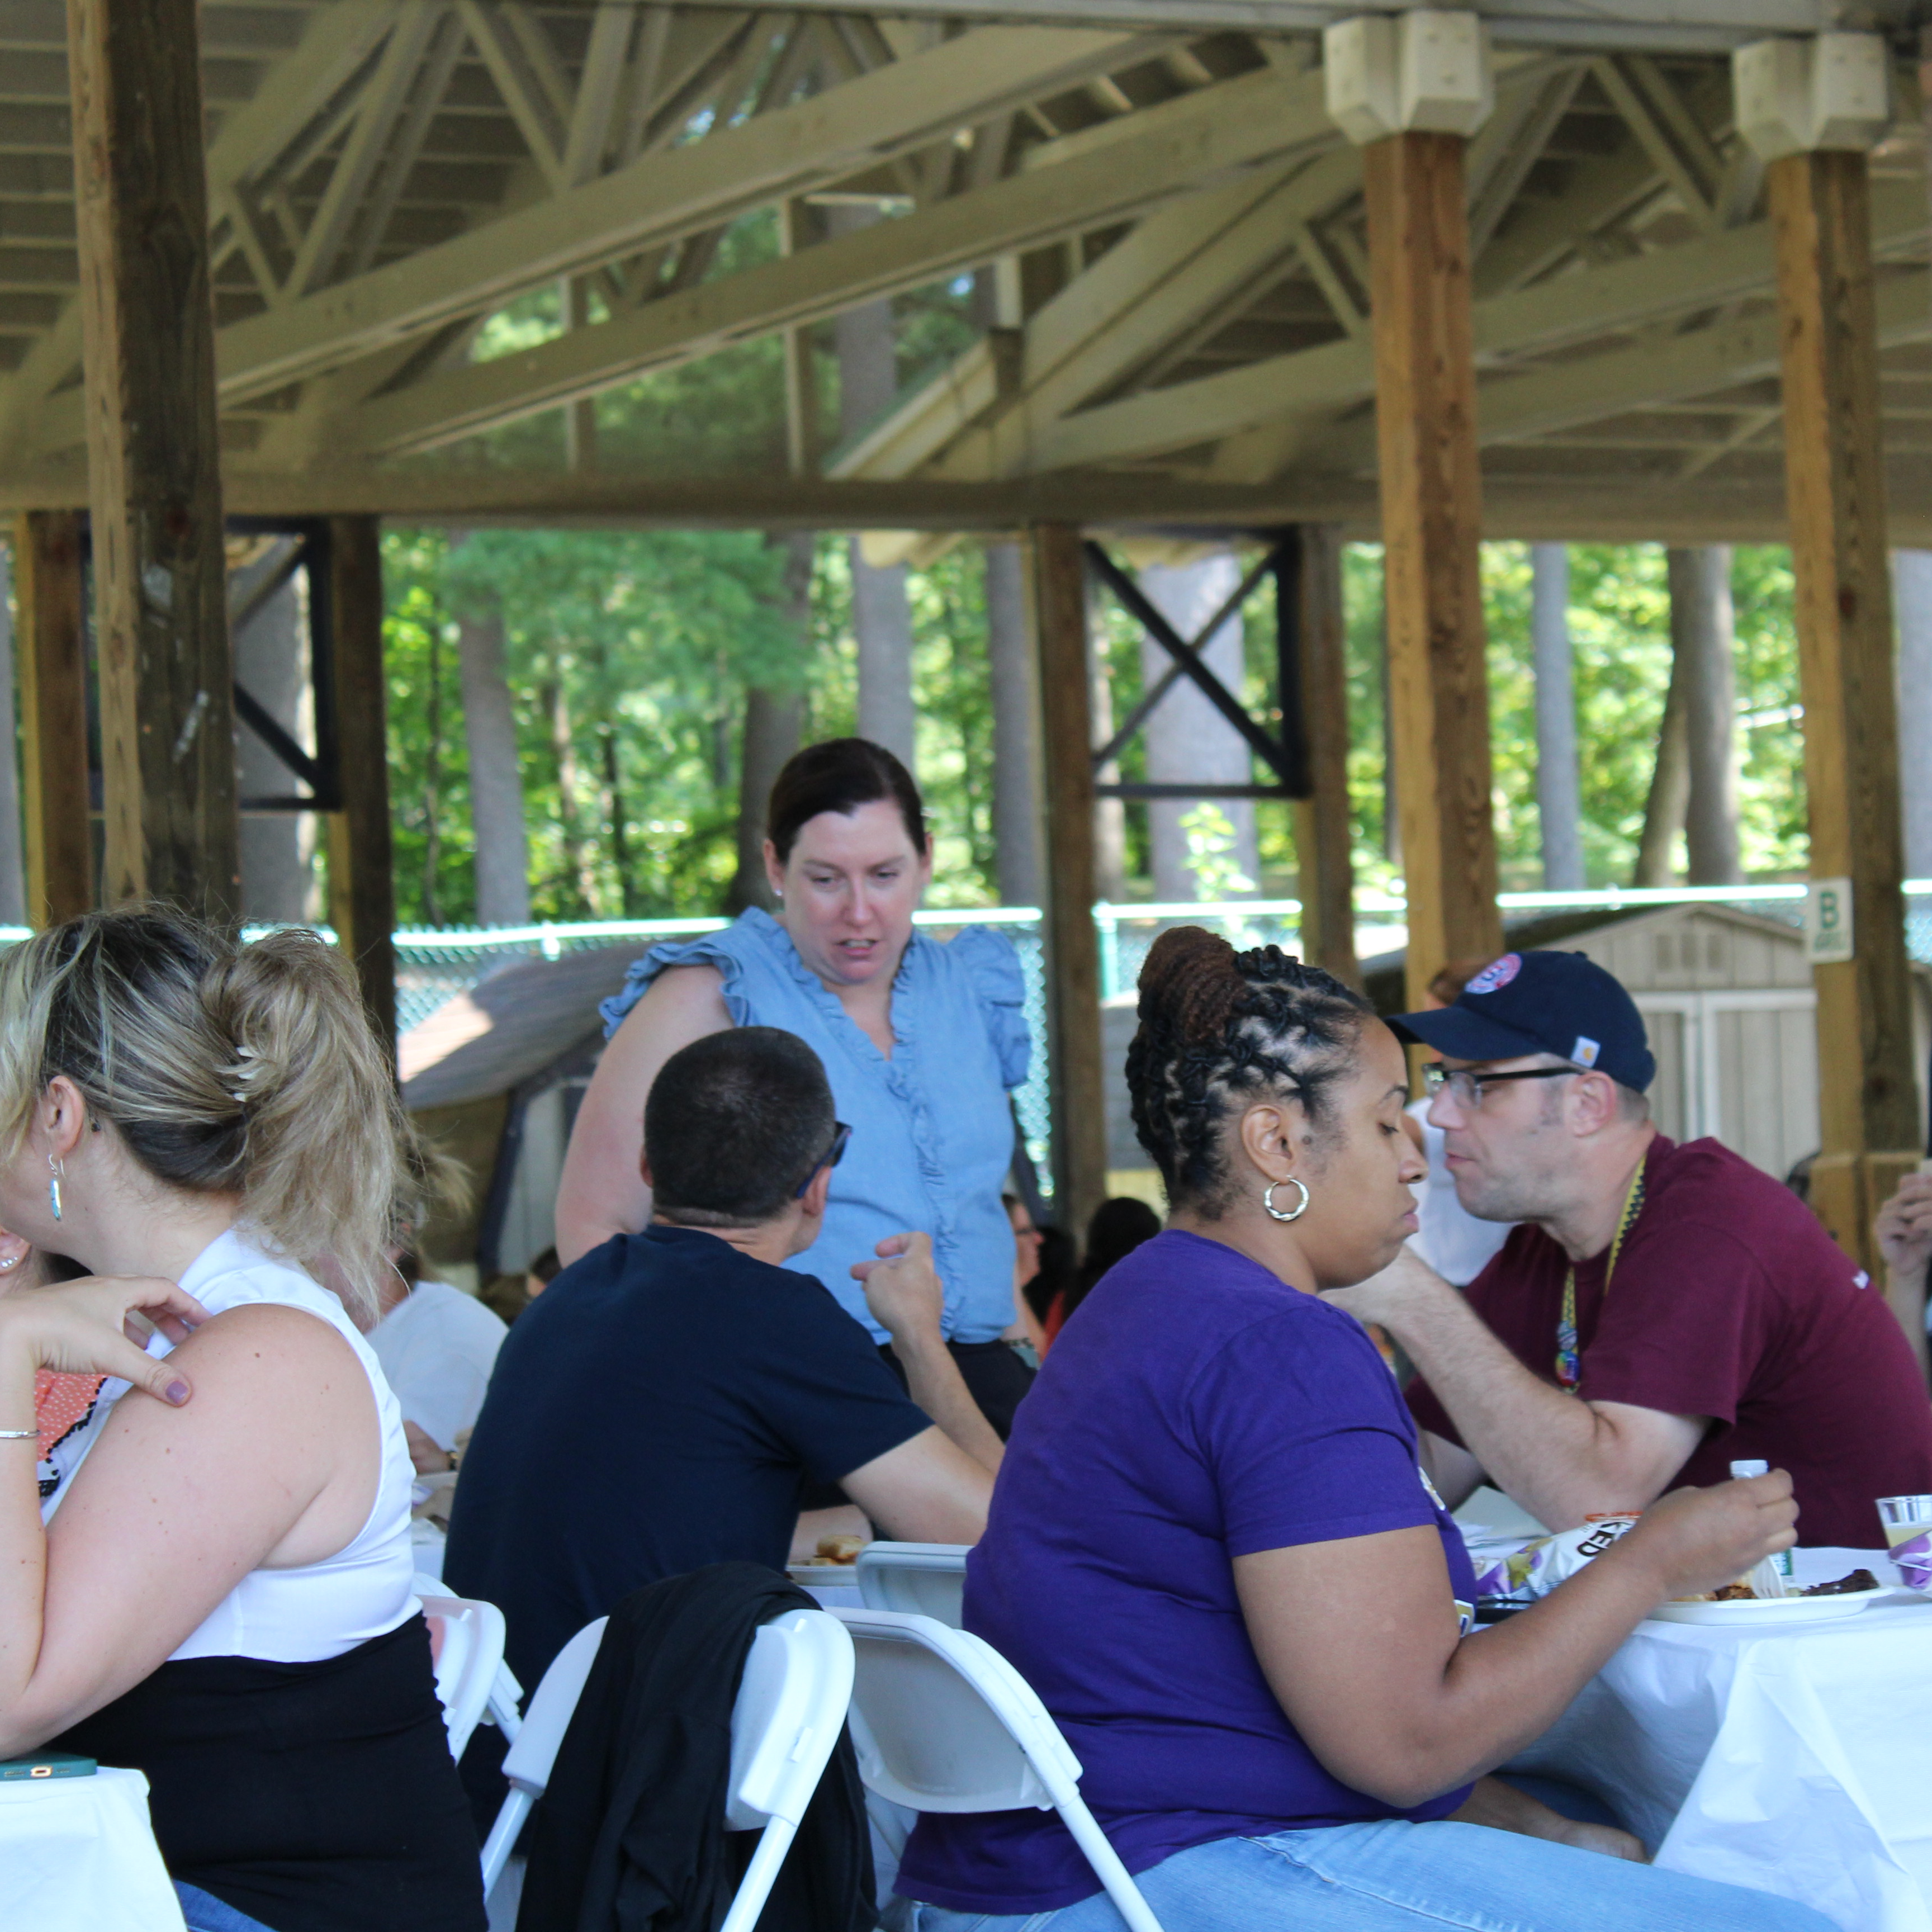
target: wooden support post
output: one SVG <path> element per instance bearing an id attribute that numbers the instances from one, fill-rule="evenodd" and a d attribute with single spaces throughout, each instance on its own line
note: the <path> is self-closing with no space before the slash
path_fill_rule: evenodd
<path id="1" fill-rule="evenodd" d="M 1496 954 L 1502 948 L 1491 786 L 1488 686 L 1479 568 L 1480 505 L 1462 135 L 1402 131 L 1363 148 L 1370 242 L 1392 734 L 1408 904 L 1407 999 L 1418 1008 L 1432 976 L 1450 961 Z"/>
<path id="2" fill-rule="evenodd" d="M 1332 524 L 1302 526 L 1300 580 L 1301 694 L 1312 796 L 1294 802 L 1294 827 L 1302 904 L 1300 938 L 1304 958 L 1352 986 L 1360 986 L 1360 972 L 1354 946 L 1351 814 L 1347 770 L 1349 734 L 1340 529 Z"/>
<path id="3" fill-rule="evenodd" d="M 395 1031 L 394 908 L 382 643 L 383 597 L 378 519 L 370 515 L 331 519 L 329 599 L 332 673 L 344 790 L 344 808 L 328 815 L 330 917 L 344 953 L 355 967 L 373 1027 L 386 1052 L 393 1053 Z"/>
<path id="4" fill-rule="evenodd" d="M 1093 911 L 1095 899 L 1094 800 L 1084 565 L 1080 530 L 1070 525 L 1043 524 L 1034 527 L 1028 544 L 1030 598 L 1039 652 L 1048 866 L 1044 926 L 1049 979 L 1050 1071 L 1055 1186 L 1054 1216 L 1063 1229 L 1078 1240 L 1106 1192 L 1106 1155 L 1098 945 Z"/>
<path id="5" fill-rule="evenodd" d="M 95 903 L 87 732 L 85 586 L 78 512 L 38 512 L 23 514 L 16 520 L 13 549 L 16 611 L 16 646 L 22 746 L 22 823 L 28 920 L 43 929 L 92 909 Z"/>
<path id="6" fill-rule="evenodd" d="M 1903 863 L 1892 631 L 1866 156 L 1851 151 L 1791 154 L 1768 164 L 1767 177 L 1778 268 L 1787 489 L 1796 589 L 1813 878 L 1850 880 L 1854 957 L 1815 965 L 1822 1151 L 1812 1168 L 1811 1199 L 1824 1222 L 1846 1250 L 1872 1265 L 1871 1217 L 1918 1157 L 1915 1055 L 1902 892 Z"/>
<path id="7" fill-rule="evenodd" d="M 216 414 L 196 0 L 147 0 L 132 8 L 104 0 L 68 0 L 68 12 L 106 830 L 106 901 L 166 898 L 226 922 L 239 914 L 238 818 Z"/>

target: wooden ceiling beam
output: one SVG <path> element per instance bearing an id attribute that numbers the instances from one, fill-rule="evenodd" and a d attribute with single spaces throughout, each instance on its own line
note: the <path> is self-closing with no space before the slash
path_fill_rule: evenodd
<path id="1" fill-rule="evenodd" d="M 1265 422 L 1301 415 L 1310 418 L 1307 446 L 1319 444 L 1324 465 L 1341 473 L 1368 472 L 1375 460 L 1372 423 L 1336 424 L 1334 416 L 1370 394 L 1373 375 L 1366 349 L 1352 340 L 1298 352 L 1100 406 L 1060 422 L 1034 446 L 1038 466 L 1082 466 L 1147 457 L 1238 434 Z M 1478 357 L 1490 363 L 1769 290 L 1774 278 L 1769 224 L 1762 224 L 1479 301 L 1473 310 Z M 1639 400 L 1693 395 L 1747 380 L 1774 366 L 1774 327 L 1767 314 L 1675 339 L 1486 382 L 1479 393 L 1484 440 L 1532 434 L 1598 419 Z M 1899 183 L 1874 195 L 1875 249 L 1893 252 L 1922 235 L 1928 218 L 1921 194 Z M 1916 341 L 1932 331 L 1932 314 L 1921 296 L 1918 330 L 1909 313 L 1918 276 L 1887 280 L 1881 306 L 1894 328 L 1888 342 Z"/>
<path id="2" fill-rule="evenodd" d="M 590 328 L 569 332 L 528 351 L 445 372 L 408 389 L 384 394 L 341 425 L 340 447 L 374 453 L 430 447 L 488 426 L 591 394 L 640 373 L 782 327 L 804 326 L 864 301 L 919 286 L 962 268 L 1130 216 L 1180 192 L 1200 175 L 1253 164 L 1271 149 L 1336 138 L 1324 118 L 1229 113 L 1204 91 L 1149 114 L 1149 129 L 1049 168 L 1036 169 L 692 289 L 658 299 Z M 1278 104 L 1288 92 L 1273 74 L 1256 75 L 1261 92 Z"/>

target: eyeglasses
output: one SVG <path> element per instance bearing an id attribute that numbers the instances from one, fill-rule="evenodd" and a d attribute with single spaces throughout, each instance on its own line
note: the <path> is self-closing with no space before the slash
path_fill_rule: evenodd
<path id="1" fill-rule="evenodd" d="M 835 1132 L 826 1152 L 812 1166 L 796 1190 L 794 1198 L 802 1198 L 820 1169 L 837 1167 L 842 1160 L 854 1131 L 851 1126 L 842 1122 L 835 1121 Z"/>
<path id="2" fill-rule="evenodd" d="M 1481 1072 L 1470 1068 L 1450 1070 L 1438 1062 L 1424 1066 L 1424 1078 L 1426 1090 L 1432 1098 L 1447 1090 L 1460 1106 L 1473 1112 L 1481 1106 L 1484 1088 L 1509 1082 L 1539 1080 L 1568 1076 L 1587 1070 L 1571 1066 L 1499 1072 Z"/>

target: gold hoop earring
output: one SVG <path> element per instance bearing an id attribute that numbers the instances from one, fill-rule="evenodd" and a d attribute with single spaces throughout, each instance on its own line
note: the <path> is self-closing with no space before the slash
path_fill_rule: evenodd
<path id="1" fill-rule="evenodd" d="M 1264 1191 L 1263 1204 L 1268 1214 L 1278 1222 L 1291 1222 L 1299 1218 L 1310 1204 L 1310 1194 L 1306 1185 L 1297 1177 L 1291 1176 L 1286 1180 L 1270 1184 Z M 1296 1208 L 1292 1211 L 1284 1211 L 1274 1206 L 1273 1197 L 1276 1188 L 1284 1185 L 1292 1185 L 1300 1191 L 1300 1198 Z"/>

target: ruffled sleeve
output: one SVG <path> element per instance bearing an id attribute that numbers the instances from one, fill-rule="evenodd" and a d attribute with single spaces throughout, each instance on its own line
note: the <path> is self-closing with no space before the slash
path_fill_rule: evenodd
<path id="1" fill-rule="evenodd" d="M 1022 1084 L 1027 1078 L 1034 1044 L 1024 1013 L 1025 983 L 1016 950 L 1006 935 L 985 927 L 969 926 L 959 932 L 950 944 L 949 950 L 965 974 L 1000 1064 L 1003 1084 L 1010 1090 Z"/>
<path id="2" fill-rule="evenodd" d="M 723 996 L 735 1025 L 750 1024 L 748 1000 L 739 983 L 742 973 L 742 962 L 730 943 L 732 928 L 705 934 L 688 940 L 660 944 L 630 966 L 621 991 L 599 1004 L 607 1041 L 663 971 L 672 967 L 700 964 L 716 967 L 722 974 Z"/>

